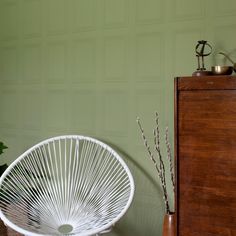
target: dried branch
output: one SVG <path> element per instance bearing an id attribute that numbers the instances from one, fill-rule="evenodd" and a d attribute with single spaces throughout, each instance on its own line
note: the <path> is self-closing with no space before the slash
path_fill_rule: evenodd
<path id="1" fill-rule="evenodd" d="M 153 162 L 158 173 L 158 175 L 160 175 L 160 171 L 161 171 L 158 166 L 158 164 L 154 157 L 153 153 L 152 153 L 149 145 L 145 136 L 144 131 L 141 125 L 140 120 L 141 119 L 137 118 L 137 122 L 141 132 L 144 143 L 144 147 L 145 146 L 150 157 Z"/>
<path id="2" fill-rule="evenodd" d="M 153 152 L 152 152 L 145 135 L 139 118 L 137 118 L 137 120 L 138 126 L 141 132 L 142 138 L 144 142 L 144 145 L 151 160 L 153 162 L 158 174 L 159 179 L 162 187 L 163 193 L 163 198 L 165 205 L 165 210 L 167 214 L 170 213 L 170 209 L 167 190 L 166 179 L 165 167 L 162 156 L 160 145 L 159 119 L 158 114 L 156 111 L 155 116 L 155 121 L 156 125 L 153 131 L 154 139 L 154 149 L 156 157 L 155 159 L 154 155 Z M 167 128 L 165 137 L 165 141 L 167 148 L 167 159 L 169 162 L 169 167 L 171 174 L 171 179 L 173 187 L 173 191 L 174 189 L 174 180 L 173 165 L 171 155 L 171 151 L 170 144 L 168 140 L 168 130 Z"/>
<path id="3" fill-rule="evenodd" d="M 167 158 L 169 162 L 169 168 L 171 176 L 171 180 L 173 189 L 173 192 L 175 192 L 175 183 L 174 168 L 173 161 L 171 153 L 171 149 L 169 139 L 169 132 L 168 127 L 166 127 L 165 138 L 165 142 L 167 150 Z"/>

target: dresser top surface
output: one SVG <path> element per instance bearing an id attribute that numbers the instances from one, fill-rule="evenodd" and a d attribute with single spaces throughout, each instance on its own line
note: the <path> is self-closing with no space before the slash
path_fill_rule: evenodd
<path id="1" fill-rule="evenodd" d="M 202 90 L 200 89 L 210 90 L 219 89 L 232 90 L 236 89 L 236 76 L 185 76 L 183 77 L 176 77 L 175 80 L 176 90 L 180 91 L 183 90 Z"/>

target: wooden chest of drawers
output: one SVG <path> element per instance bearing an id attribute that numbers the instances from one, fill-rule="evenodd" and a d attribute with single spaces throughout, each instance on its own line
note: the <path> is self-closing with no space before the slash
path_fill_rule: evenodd
<path id="1" fill-rule="evenodd" d="M 176 192 L 177 232 L 177 236 L 236 236 L 236 77 L 230 76 L 209 76 L 207 77 L 179 77 L 175 79 L 175 150 L 176 172 L 176 179 L 177 183 Z"/>

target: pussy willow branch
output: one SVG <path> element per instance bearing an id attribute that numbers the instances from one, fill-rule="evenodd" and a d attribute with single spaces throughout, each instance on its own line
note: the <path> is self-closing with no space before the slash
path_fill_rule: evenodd
<path id="1" fill-rule="evenodd" d="M 170 211 L 169 203 L 168 200 L 168 196 L 166 183 L 165 172 L 165 168 L 161 152 L 160 145 L 160 140 L 159 123 L 159 119 L 157 111 L 155 114 L 156 118 L 155 116 L 156 127 L 155 127 L 153 132 L 154 136 L 154 141 L 155 149 L 157 154 L 157 158 L 159 159 L 160 176 L 160 180 L 162 185 L 164 197 L 165 204 L 166 208 L 166 212 L 169 213 Z"/>
<path id="2" fill-rule="evenodd" d="M 165 142 L 167 150 L 167 158 L 169 162 L 169 166 L 171 177 L 172 184 L 173 190 L 174 193 L 175 191 L 175 182 L 174 171 L 174 167 L 172 159 L 171 150 L 169 139 L 169 132 L 168 127 L 166 127 L 165 136 Z"/>
<path id="3" fill-rule="evenodd" d="M 165 172 L 165 167 L 163 162 L 161 153 L 160 149 L 160 145 L 159 126 L 158 115 L 156 112 L 156 126 L 154 130 L 154 139 L 155 149 L 157 153 L 157 156 L 159 160 L 159 166 L 158 163 L 154 157 L 154 155 L 152 152 L 145 135 L 139 118 L 137 118 L 137 122 L 144 142 L 144 146 L 145 146 L 149 155 L 149 156 L 154 164 L 155 167 L 157 171 L 159 179 L 160 180 L 163 191 L 163 198 L 165 203 L 165 207 L 166 213 L 170 213 L 170 209 L 169 205 L 168 196 L 166 185 Z"/>
<path id="4" fill-rule="evenodd" d="M 160 137 L 159 132 L 160 134 L 159 129 L 159 122 L 158 113 L 156 113 L 156 120 L 155 118 L 156 123 L 156 127 L 155 127 L 153 132 L 154 136 L 154 142 L 156 151 L 158 156 L 160 168 L 164 184 L 165 182 L 165 170 L 163 161 L 160 148 Z"/>
<path id="5" fill-rule="evenodd" d="M 154 157 L 153 153 L 152 153 L 149 145 L 145 136 L 144 131 L 141 125 L 140 120 L 141 119 L 137 118 L 137 122 L 140 130 L 141 132 L 142 137 L 144 142 L 144 146 L 145 146 L 149 155 L 149 156 L 154 164 L 159 176 L 160 176 L 160 170 L 158 166 L 158 164 Z"/>

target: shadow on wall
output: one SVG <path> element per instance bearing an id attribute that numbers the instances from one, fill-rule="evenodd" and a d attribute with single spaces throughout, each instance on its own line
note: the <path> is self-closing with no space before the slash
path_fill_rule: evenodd
<path id="1" fill-rule="evenodd" d="M 163 205 L 162 192 L 161 188 L 156 179 L 136 161 L 132 157 L 119 147 L 106 140 L 99 139 L 103 142 L 107 144 L 119 153 L 129 167 L 129 162 L 137 168 L 135 172 L 131 170 L 132 175 L 133 175 L 136 188 L 133 201 L 129 209 L 126 214 L 117 224 L 112 231 L 106 235 L 111 236 L 142 236 L 146 235 L 151 236 L 157 236 L 162 234 L 162 225 L 163 215 L 165 211 Z M 137 179 L 144 178 L 144 182 L 143 180 L 142 183 L 147 183 L 147 185 L 141 187 L 152 193 L 146 195 L 150 196 L 153 192 L 155 195 L 154 202 L 152 197 L 148 198 L 151 202 L 143 203 L 138 195 L 142 194 L 142 192 L 137 192 L 138 187 L 139 189 Z"/>

